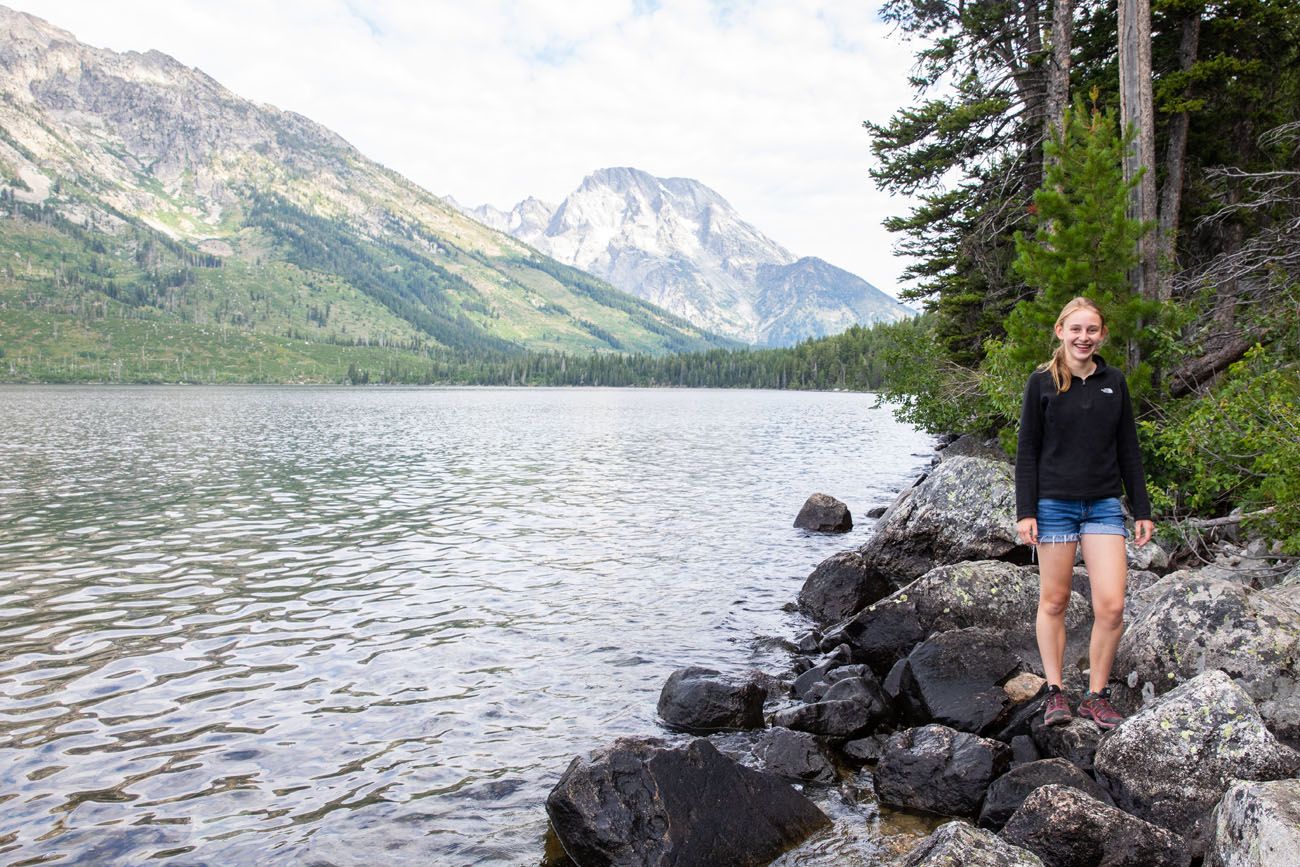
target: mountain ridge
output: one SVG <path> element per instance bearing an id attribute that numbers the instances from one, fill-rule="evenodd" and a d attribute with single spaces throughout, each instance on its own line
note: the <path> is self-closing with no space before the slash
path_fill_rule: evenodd
<path id="1" fill-rule="evenodd" d="M 813 256 L 798 257 L 743 219 L 721 194 L 694 178 L 660 178 L 629 165 L 601 168 L 585 176 L 574 191 L 555 207 L 529 196 L 508 211 L 486 205 L 462 210 L 485 224 L 506 232 L 548 255 L 603 278 L 620 288 L 663 307 L 707 329 L 753 344 L 778 346 L 836 333 L 850 326 L 908 318 L 916 313 L 855 275 Z"/>
<path id="2" fill-rule="evenodd" d="M 539 253 L 505 233 L 489 229 L 395 171 L 367 158 L 338 134 L 302 115 L 243 99 L 205 73 L 158 51 L 120 53 L 79 43 L 71 33 L 36 17 L 0 6 L 0 197 L 0 255 L 26 264 L 0 270 L 0 320 L 17 309 L 47 320 L 75 310 L 97 311 L 85 327 L 105 333 L 83 353 L 112 353 L 102 320 L 151 321 L 155 329 L 185 323 L 287 336 L 334 345 L 401 346 L 418 357 L 450 352 L 673 352 L 734 344 Z"/>

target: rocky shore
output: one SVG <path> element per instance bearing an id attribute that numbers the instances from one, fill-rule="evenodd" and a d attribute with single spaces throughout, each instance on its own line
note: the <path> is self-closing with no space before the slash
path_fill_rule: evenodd
<path id="1" fill-rule="evenodd" d="M 823 807 L 844 799 L 926 817 L 934 831 L 909 848 L 870 862 L 915 865 L 1280 865 L 1300 860 L 1300 569 L 1260 555 L 1262 547 L 1222 545 L 1214 563 L 1180 564 L 1154 543 L 1131 551 L 1126 626 L 1112 673 L 1114 702 L 1128 718 L 1110 733 L 1081 718 L 1051 729 L 1041 724 L 1045 685 L 1034 636 L 1038 575 L 1015 536 L 1013 468 L 987 445 L 963 439 L 942 449 L 935 465 L 885 511 L 866 545 L 828 558 L 807 577 L 796 602 L 812 628 L 792 639 L 790 669 L 735 679 L 701 665 L 675 671 L 663 687 L 657 710 L 666 729 L 699 736 L 680 747 L 656 737 L 623 738 L 571 762 L 546 801 L 551 833 L 544 865 L 760 865 L 855 820 L 851 812 L 833 819 Z M 1076 701 L 1085 689 L 1091 611 L 1086 573 L 1079 567 L 1067 616 L 1066 690 Z"/>

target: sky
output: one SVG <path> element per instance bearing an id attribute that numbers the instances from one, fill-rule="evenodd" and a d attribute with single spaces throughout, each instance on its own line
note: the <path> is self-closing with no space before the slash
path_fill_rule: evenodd
<path id="1" fill-rule="evenodd" d="M 905 213 L 912 202 L 877 191 L 867 172 L 873 160 L 864 120 L 882 122 L 911 98 L 907 83 L 914 47 L 877 17 L 879 2 L 834 0 L 423 0 L 2 0 L 70 31 L 84 43 L 120 51 L 157 49 L 205 72 L 241 96 L 302 114 L 332 129 L 369 156 L 430 190 L 469 206 L 490 203 L 505 210 L 529 195 L 557 204 L 595 169 L 628 165 L 662 177 L 691 177 L 715 189 L 749 222 L 798 256 L 819 256 L 896 295 L 905 261 L 892 255 L 893 238 L 879 225 L 886 216 Z"/>

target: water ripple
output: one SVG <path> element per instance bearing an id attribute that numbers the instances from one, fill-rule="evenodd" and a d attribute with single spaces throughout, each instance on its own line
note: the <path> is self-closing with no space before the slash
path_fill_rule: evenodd
<path id="1" fill-rule="evenodd" d="M 541 802 L 572 756 L 624 734 L 661 733 L 653 712 L 662 681 L 677 666 L 703 663 L 732 672 L 786 664 L 779 641 L 803 626 L 785 606 L 816 562 L 865 538 L 807 535 L 789 526 L 806 495 L 822 489 L 859 510 L 887 503 L 921 463 L 927 441 L 860 395 L 630 390 L 179 388 L 0 388 L 6 439 L 0 469 L 0 863 L 351 863 L 374 862 L 537 863 L 545 821 Z"/>

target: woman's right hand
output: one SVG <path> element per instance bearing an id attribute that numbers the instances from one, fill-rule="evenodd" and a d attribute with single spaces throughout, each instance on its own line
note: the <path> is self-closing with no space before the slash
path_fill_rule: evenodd
<path id="1" fill-rule="evenodd" d="M 1038 538 L 1038 530 L 1036 517 L 1027 517 L 1019 520 L 1016 527 L 1018 535 L 1022 544 L 1033 546 L 1037 544 Z"/>

